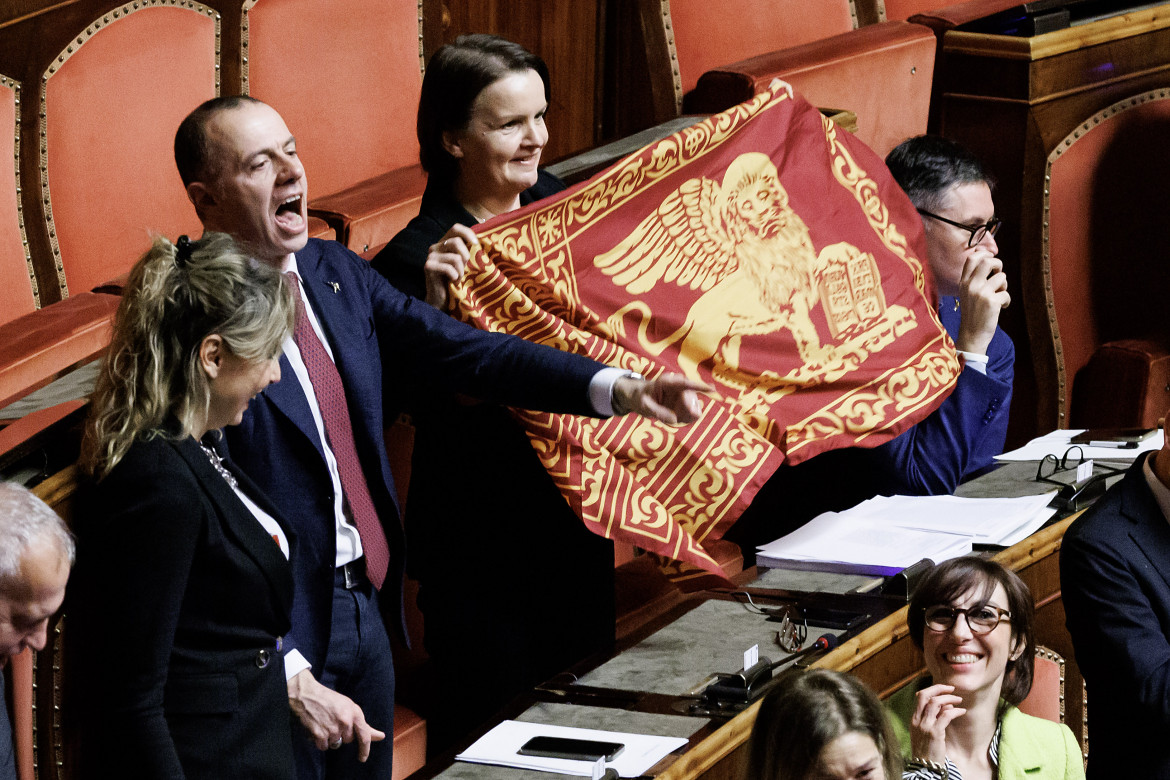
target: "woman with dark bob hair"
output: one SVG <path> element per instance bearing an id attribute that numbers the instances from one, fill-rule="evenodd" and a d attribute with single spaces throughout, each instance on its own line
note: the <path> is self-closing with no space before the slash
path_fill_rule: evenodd
<path id="1" fill-rule="evenodd" d="M 279 271 L 246 255 L 227 234 L 211 234 L 197 241 L 158 239 L 133 268 L 115 319 L 111 343 L 92 397 L 80 463 L 92 479 L 77 504 L 78 564 L 70 584 L 68 622 L 77 674 L 69 678 L 80 712 L 82 776 L 133 778 L 292 778 L 294 774 L 288 700 L 281 638 L 289 631 L 293 586 L 288 557 L 294 541 L 272 503 L 220 452 L 221 427 L 238 424 L 252 397 L 280 378 L 280 346 L 293 327 L 294 303 Z"/>
<path id="2" fill-rule="evenodd" d="M 523 430 L 506 409 L 436 394 L 426 398 L 405 398 L 415 426 L 414 455 L 405 519 L 411 575 L 419 581 L 426 647 L 441 707 L 426 712 L 429 744 L 441 746 L 461 737 L 519 693 L 612 645 L 614 635 L 613 544 L 588 530 L 550 479 Z M 435 52 L 425 70 L 417 123 L 421 160 L 429 178 L 419 213 L 372 262 L 399 289 L 443 310 L 447 306 L 449 285 L 461 277 L 477 239 L 472 226 L 563 190 L 564 183 L 538 168 L 549 133 L 544 121 L 550 98 L 548 69 L 542 60 L 519 44 L 491 35 L 464 35 Z M 467 641 L 473 636 L 477 665 L 492 672 L 466 685 Z"/>
<path id="3" fill-rule="evenodd" d="M 874 693 L 853 676 L 829 670 L 794 670 L 784 674 L 761 703 L 752 732 L 748 768 L 744 780 L 896 780 L 901 774 L 902 762 L 897 742 L 882 705 Z"/>
<path id="4" fill-rule="evenodd" d="M 1036 645 L 1033 630 L 1034 607 L 1030 591 L 1016 573 L 993 561 L 972 556 L 950 560 L 933 568 L 918 585 L 910 601 L 908 622 L 911 638 L 922 651 L 929 675 L 895 694 L 889 701 L 893 724 L 908 764 L 903 777 L 918 780 L 989 780 L 993 778 L 1034 778 L 1076 780 L 1085 777 L 1079 745 L 1067 726 L 1026 715 L 1016 707 L 1031 690 Z"/>
<path id="5" fill-rule="evenodd" d="M 564 183 L 538 167 L 548 135 L 545 119 L 551 97 L 548 70 L 543 60 L 520 45 L 492 34 L 464 35 L 435 52 L 427 66 L 422 85 L 417 123 L 421 163 L 429 178 L 419 213 L 372 261 L 374 267 L 400 289 L 441 309 L 447 306 L 448 285 L 461 277 L 471 250 L 479 241 L 470 227 L 565 189 Z"/>

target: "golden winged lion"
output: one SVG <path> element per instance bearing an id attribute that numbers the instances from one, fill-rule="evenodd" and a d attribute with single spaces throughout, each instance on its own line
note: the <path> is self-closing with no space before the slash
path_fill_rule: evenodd
<path id="1" fill-rule="evenodd" d="M 712 360 L 712 378 L 731 386 L 750 387 L 764 374 L 777 378 L 773 371 L 744 373 L 738 368 L 741 338 L 787 328 L 794 337 L 806 378 L 835 359 L 833 346 L 823 347 L 810 313 L 819 301 L 818 271 L 824 263 L 862 254 L 849 244 L 827 246 L 818 258 L 807 227 L 791 207 L 773 162 L 764 154 L 752 152 L 739 156 L 726 170 L 722 184 L 707 178 L 690 179 L 681 185 L 620 244 L 594 259 L 595 265 L 632 296 L 644 295 L 661 281 L 704 292 L 689 308 L 684 324 L 659 342 L 648 337 L 653 312 L 644 301 L 634 299 L 605 320 L 611 334 L 625 335 L 625 317 L 635 311 L 640 318 L 637 335 L 643 349 L 656 356 L 679 340 L 679 368 L 690 378 L 702 380 L 697 367 Z"/>

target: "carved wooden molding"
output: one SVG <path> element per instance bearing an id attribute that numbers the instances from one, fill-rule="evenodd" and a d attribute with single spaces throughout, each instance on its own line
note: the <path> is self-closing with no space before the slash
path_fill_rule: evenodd
<path id="1" fill-rule="evenodd" d="M 1066 136 L 1047 157 L 1044 180 L 1043 201 L 1041 270 L 1047 318 L 1049 323 L 1056 362 L 1058 394 L 1057 406 L 1061 427 L 1067 427 L 1066 408 L 1069 390 L 1069 379 L 1067 375 L 1052 283 L 1050 241 L 1050 203 L 1052 171 L 1054 163 L 1077 142 L 1109 119 L 1130 109 L 1153 101 L 1170 99 L 1170 89 L 1160 88 L 1123 99 L 1093 114 Z"/>
<path id="2" fill-rule="evenodd" d="M 93 21 L 66 46 L 50 65 L 41 78 L 40 91 L 40 107 L 38 118 L 40 179 L 47 234 L 50 240 L 53 260 L 62 299 L 68 298 L 69 293 L 53 216 L 48 171 L 47 118 L 47 88 L 49 80 L 73 54 L 105 27 L 137 11 L 158 7 L 184 8 L 211 18 L 215 25 L 215 93 L 219 95 L 220 87 L 221 32 L 221 16 L 214 9 L 193 0 L 133 0 Z"/>
<path id="3" fill-rule="evenodd" d="M 19 81 L 0 74 L 0 86 L 7 87 L 13 90 L 15 104 L 14 143 L 13 147 L 17 218 L 28 276 L 30 280 L 34 303 L 35 307 L 39 309 L 41 305 L 39 286 L 34 269 L 24 221 L 21 179 L 21 157 L 20 153 L 21 131 L 21 85 Z"/>

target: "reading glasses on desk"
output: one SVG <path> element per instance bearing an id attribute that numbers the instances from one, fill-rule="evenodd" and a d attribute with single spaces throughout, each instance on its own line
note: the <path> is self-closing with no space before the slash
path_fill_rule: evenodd
<path id="1" fill-rule="evenodd" d="M 1123 473 L 1125 469 L 1112 466 L 1085 458 L 1081 445 L 1073 445 L 1067 449 L 1062 457 L 1058 458 L 1053 454 L 1047 454 L 1039 461 L 1035 481 L 1061 486 L 1053 505 L 1064 511 L 1076 511 L 1087 507 L 1104 493 L 1107 487 L 1106 480 L 1110 477 Z M 1094 474 L 1069 482 L 1054 478 L 1058 473 L 1078 469 L 1085 463 L 1091 463 L 1093 467 L 1103 469 L 1103 473 Z"/>

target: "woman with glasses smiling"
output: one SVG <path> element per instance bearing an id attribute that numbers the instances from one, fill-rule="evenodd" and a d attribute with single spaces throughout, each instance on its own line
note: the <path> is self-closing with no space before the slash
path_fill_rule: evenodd
<path id="1" fill-rule="evenodd" d="M 923 653 L 928 675 L 895 694 L 888 702 L 894 728 L 907 761 L 904 780 L 978 780 L 1027 778 L 1078 780 L 1085 775 L 1079 746 L 1068 726 L 1025 715 L 1017 707 L 1031 689 L 1036 642 L 1033 633 L 1033 600 L 1027 587 L 1017 575 L 996 562 L 967 556 L 939 564 L 925 576 L 911 599 L 908 621 L 911 638 Z"/>

